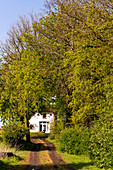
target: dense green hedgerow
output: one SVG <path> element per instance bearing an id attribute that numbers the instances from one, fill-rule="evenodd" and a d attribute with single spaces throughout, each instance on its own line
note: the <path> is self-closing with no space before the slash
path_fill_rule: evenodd
<path id="1" fill-rule="evenodd" d="M 3 141 L 7 143 L 10 143 L 12 146 L 19 143 L 23 140 L 23 137 L 27 134 L 27 130 L 24 125 L 20 122 L 14 121 L 15 122 L 10 122 L 3 126 L 3 131 L 2 133 Z"/>
<path id="2" fill-rule="evenodd" d="M 113 128 L 109 128 L 108 126 L 103 125 L 99 122 L 98 121 L 92 129 L 91 132 L 91 137 L 89 143 L 89 151 L 90 157 L 99 168 L 103 167 L 107 169 L 109 167 L 113 167 Z"/>
<path id="3" fill-rule="evenodd" d="M 75 154 L 79 155 L 80 154 L 84 154 L 88 152 L 88 146 L 89 138 L 89 134 L 90 134 L 88 129 L 85 128 L 84 130 L 82 129 L 67 129 L 62 131 L 59 137 L 59 149 L 64 152 L 70 153 L 71 154 Z"/>
<path id="4" fill-rule="evenodd" d="M 102 168 L 104 167 L 106 169 L 110 167 L 110 168 L 112 167 L 113 169 L 113 130 L 112 126 L 107 126 L 107 124 L 106 123 L 102 123 L 99 121 L 97 121 L 94 126 L 93 126 L 89 129 L 85 128 L 75 129 L 66 129 L 61 132 L 58 139 L 59 139 L 59 148 L 62 152 L 66 152 L 70 154 L 74 154 L 78 155 L 89 154 L 92 160 L 97 167 Z"/>

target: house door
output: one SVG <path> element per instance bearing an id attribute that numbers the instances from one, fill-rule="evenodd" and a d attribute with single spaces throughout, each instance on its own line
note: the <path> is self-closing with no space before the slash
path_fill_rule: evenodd
<path id="1" fill-rule="evenodd" d="M 46 132 L 46 122 L 40 122 L 40 131 L 42 131 Z"/>
<path id="2" fill-rule="evenodd" d="M 42 131 L 42 123 L 40 123 L 40 131 Z"/>

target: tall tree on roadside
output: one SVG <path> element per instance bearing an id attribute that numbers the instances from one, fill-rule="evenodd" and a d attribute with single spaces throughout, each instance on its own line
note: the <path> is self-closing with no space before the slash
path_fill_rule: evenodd
<path id="1" fill-rule="evenodd" d="M 75 47 L 76 48 L 74 43 L 76 35 L 77 35 L 82 23 L 81 21 L 84 20 L 84 15 L 79 4 L 80 3 L 75 3 L 74 7 L 73 8 L 73 4 L 66 2 L 65 4 L 64 1 L 56 0 L 58 1 L 47 1 L 47 5 L 49 6 L 49 11 L 46 16 L 41 18 L 39 22 L 34 22 L 33 27 L 37 34 L 40 39 L 41 45 L 41 47 L 44 52 L 43 57 L 44 55 L 44 62 L 46 65 L 48 73 L 47 75 L 53 80 L 52 85 L 53 83 L 53 91 L 51 88 L 52 95 L 56 97 L 55 103 L 55 107 L 56 111 L 60 113 L 63 117 L 63 120 L 65 117 L 70 118 L 72 111 L 71 113 L 72 108 L 69 108 L 68 105 L 71 100 L 72 90 L 69 86 L 70 82 L 68 79 L 71 76 L 70 71 L 70 67 L 71 63 L 65 64 L 65 60 L 69 58 L 67 54 L 70 50 L 70 52 L 74 52 Z M 77 22 L 79 18 L 80 22 Z M 70 14 L 72 15 L 67 15 Z M 36 43 L 35 41 L 34 44 Z"/>
<path id="2" fill-rule="evenodd" d="M 47 4 L 49 8 L 52 12 L 60 15 L 59 19 L 59 23 L 61 30 L 58 29 L 58 34 L 56 34 L 59 38 L 60 32 L 63 36 L 65 34 L 59 41 L 61 42 L 66 39 L 68 43 L 68 48 L 63 51 L 63 67 L 65 71 L 68 70 L 68 76 L 66 79 L 68 86 L 69 90 L 71 90 L 72 94 L 70 97 L 71 100 L 69 105 L 72 109 L 73 113 L 72 118 L 72 122 L 75 124 L 84 124 L 88 125 L 90 121 L 101 116 L 106 114 L 108 112 L 112 112 L 111 106 L 112 100 L 111 95 L 112 97 L 112 82 L 113 72 L 112 67 L 113 63 L 112 59 L 113 47 L 113 38 L 112 40 L 113 34 L 113 5 L 112 1 L 108 0 L 103 1 L 103 0 L 80 1 L 78 0 L 74 1 L 66 0 L 46 0 Z M 108 100 L 108 93 L 111 100 L 111 102 L 107 102 Z M 58 28 L 56 25 L 56 30 Z M 107 89 L 109 85 L 109 90 Z M 54 25 L 53 27 L 54 31 Z M 108 108 L 108 110 L 105 109 Z"/>
<path id="3" fill-rule="evenodd" d="M 75 48 L 74 52 L 70 51 L 66 54 L 70 57 L 66 60 L 66 64 L 72 63 L 71 66 L 71 78 L 69 78 L 70 82 L 71 82 L 69 86 L 73 89 L 72 100 L 70 104 L 73 109 L 73 113 L 72 120 L 75 124 L 87 124 L 87 126 L 92 119 L 104 116 L 108 113 L 112 112 L 111 107 L 108 103 L 107 95 L 108 95 L 110 89 L 112 89 L 112 85 L 113 71 L 112 67 L 113 63 L 113 38 L 112 40 L 113 34 L 113 12 L 112 8 L 113 4 L 111 1 L 105 1 L 105 2 L 96 0 L 98 1 L 92 1 L 88 2 L 84 1 L 82 5 L 82 11 L 84 14 L 84 20 L 82 20 L 81 28 L 77 30 L 79 31 L 77 35 L 75 29 L 75 39 L 74 44 Z M 106 83 L 109 87 L 109 91 L 107 88 Z M 78 19 L 78 22 L 81 22 L 81 20 Z M 70 13 L 68 15 L 72 16 Z"/>
<path id="4" fill-rule="evenodd" d="M 65 25 L 64 26 L 65 21 L 61 13 L 54 13 L 50 11 L 47 16 L 41 18 L 39 22 L 35 21 L 33 24 L 33 28 L 36 36 L 34 37 L 31 32 L 31 34 L 28 34 L 24 35 L 28 43 L 32 50 L 36 50 L 37 51 L 39 47 L 40 49 L 40 53 L 42 54 L 42 58 L 41 59 L 43 63 L 42 66 L 42 70 L 43 74 L 45 77 L 48 89 L 46 94 L 46 98 L 49 103 L 53 102 L 54 104 L 52 105 L 55 112 L 59 113 L 59 116 L 63 119 L 67 119 L 71 114 L 71 109 L 69 109 L 68 105 L 69 99 L 68 99 L 71 94 L 71 90 L 68 87 L 68 83 L 67 78 L 69 75 L 68 70 L 69 69 L 64 66 L 63 62 L 65 58 L 65 54 L 67 50 L 71 49 L 72 45 L 71 38 L 69 35 L 69 31 L 71 31 L 71 29 Z M 38 42 L 38 41 L 40 41 L 40 46 Z M 53 99 L 53 97 L 55 99 L 55 103 Z"/>
<path id="5" fill-rule="evenodd" d="M 26 22 L 28 21 L 23 19 L 22 18 L 21 23 L 17 23 L 17 27 L 12 27 L 14 28 L 10 31 L 9 38 L 6 43 L 2 47 L 3 57 L 5 61 L 2 66 L 2 76 L 3 84 L 4 88 L 1 94 L 0 106 L 1 110 L 0 112 L 2 117 L 2 120 L 6 120 L 10 118 L 15 119 L 13 118 L 24 120 L 25 126 L 25 127 L 29 128 L 29 123 L 28 121 L 30 117 L 34 112 L 39 110 L 42 105 L 44 98 L 43 81 L 42 76 L 40 68 L 40 63 L 39 58 L 41 57 L 39 53 L 39 52 L 29 49 L 29 46 L 27 46 L 27 42 L 24 41 L 23 36 L 24 33 L 28 33 L 30 31 L 29 22 Z M 27 136 L 26 135 L 27 140 L 30 140 L 29 132 Z"/>

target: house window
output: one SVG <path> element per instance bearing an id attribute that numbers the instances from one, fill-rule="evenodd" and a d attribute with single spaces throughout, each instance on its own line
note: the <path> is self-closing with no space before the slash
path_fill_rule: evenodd
<path id="1" fill-rule="evenodd" d="M 46 114 L 43 114 L 43 119 L 46 119 Z"/>

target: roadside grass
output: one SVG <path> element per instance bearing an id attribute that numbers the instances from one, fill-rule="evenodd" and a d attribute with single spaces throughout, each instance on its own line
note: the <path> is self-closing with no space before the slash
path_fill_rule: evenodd
<path id="1" fill-rule="evenodd" d="M 11 169 L 16 170 L 20 169 L 23 170 L 26 168 L 28 162 L 29 152 L 30 151 L 19 151 L 19 153 L 11 157 L 8 157 L 4 159 L 0 159 L 0 166 L 1 170 L 7 170 Z"/>
<path id="2" fill-rule="evenodd" d="M 2 142 L 0 142 L 0 152 L 12 152 L 13 154 L 17 154 L 16 153 L 19 148 L 20 147 L 17 148 L 16 146 L 12 147 L 10 145 L 6 144 L 5 144 Z"/>
<path id="3" fill-rule="evenodd" d="M 56 148 L 57 153 L 60 154 L 64 161 L 72 167 L 73 169 L 78 170 L 105 170 L 103 167 L 102 169 L 95 167 L 97 166 L 94 166 L 92 162 L 88 156 L 82 155 L 71 155 L 65 152 L 66 153 L 62 153 L 62 152 L 58 150 L 58 142 L 57 144 L 56 140 L 52 140 L 49 138 L 45 139 L 47 140 L 54 144 Z M 112 170 L 110 167 L 108 170 Z"/>
<path id="4" fill-rule="evenodd" d="M 41 135 L 49 135 L 49 133 L 39 132 L 30 132 L 30 137 Z"/>
<path id="5" fill-rule="evenodd" d="M 33 150 L 34 144 L 31 142 L 29 143 L 24 140 L 23 141 L 21 145 L 17 146 L 15 145 L 14 147 L 10 147 L 10 145 L 7 145 L 2 142 L 2 131 L 0 131 L 0 152 L 13 152 L 14 156 L 8 157 L 4 159 L 0 159 L 0 169 L 3 170 L 11 170 L 9 169 L 17 170 L 19 169 L 24 170 L 26 167 L 28 163 L 30 154 L 30 151 Z M 39 135 L 43 135 L 46 134 L 42 132 L 40 133 L 33 133 L 29 134 L 31 135 L 31 137 Z"/>
<path id="6" fill-rule="evenodd" d="M 21 170 L 24 170 L 26 166 L 28 163 L 28 162 L 30 151 L 19 151 L 15 153 L 14 156 L 5 158 L 6 159 L 0 159 L 0 168 L 3 170 L 16 169 L 16 170 L 21 167 Z"/>
<path id="7" fill-rule="evenodd" d="M 13 152 L 14 156 L 8 157 L 7 157 L 4 159 L 0 159 L 0 169 L 3 170 L 11 170 L 9 169 L 15 170 L 19 170 L 17 169 L 21 170 L 19 169 L 23 170 L 25 169 L 27 165 L 29 160 L 30 152 L 34 146 L 32 142 L 30 143 L 25 142 L 27 141 L 23 141 L 22 144 L 21 144 L 18 146 L 10 147 L 10 145 L 7 145 L 1 142 L 0 143 L 0 152 Z"/>

